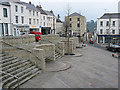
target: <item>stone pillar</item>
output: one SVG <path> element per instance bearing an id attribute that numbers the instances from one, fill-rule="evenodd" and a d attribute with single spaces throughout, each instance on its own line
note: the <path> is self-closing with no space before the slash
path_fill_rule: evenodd
<path id="1" fill-rule="evenodd" d="M 103 35 L 103 44 L 105 44 L 105 37 Z"/>

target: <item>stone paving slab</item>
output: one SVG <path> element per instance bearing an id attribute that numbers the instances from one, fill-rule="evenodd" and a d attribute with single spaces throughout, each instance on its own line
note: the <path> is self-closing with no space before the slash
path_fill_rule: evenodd
<path id="1" fill-rule="evenodd" d="M 68 63 L 63 61 L 59 62 L 61 61 L 51 61 L 53 62 L 46 63 L 46 67 L 45 71 L 53 72 L 57 72 L 66 70 L 70 68 L 72 66 Z"/>

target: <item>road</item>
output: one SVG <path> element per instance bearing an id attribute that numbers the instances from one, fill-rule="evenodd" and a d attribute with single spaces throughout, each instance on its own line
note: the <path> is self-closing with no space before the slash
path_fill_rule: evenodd
<path id="1" fill-rule="evenodd" d="M 72 56 L 66 56 L 58 60 L 58 62 L 61 61 L 59 62 L 63 61 L 69 63 L 71 66 L 71 68 L 67 70 L 59 72 L 50 72 L 46 71 L 40 74 L 31 80 L 27 82 L 21 86 L 19 87 L 22 88 L 118 88 L 118 59 L 114 58 L 111 56 L 112 52 L 109 52 L 105 50 L 93 47 L 88 45 L 87 47 L 80 49 L 76 49 L 74 53 L 77 55 L 81 54 L 84 55 L 80 57 Z M 48 69 L 49 67 L 45 68 Z M 55 66 L 54 67 L 55 69 Z"/>
<path id="2" fill-rule="evenodd" d="M 91 46 L 101 49 L 106 50 L 106 47 L 104 46 L 102 46 L 96 43 L 92 44 L 91 44 L 88 42 L 85 43 Z"/>

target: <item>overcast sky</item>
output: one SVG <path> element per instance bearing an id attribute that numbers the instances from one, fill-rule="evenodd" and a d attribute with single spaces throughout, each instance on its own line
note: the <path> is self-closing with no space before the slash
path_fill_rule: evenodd
<path id="1" fill-rule="evenodd" d="M 87 21 L 92 20 L 97 20 L 97 18 L 98 18 L 106 12 L 113 12 L 117 13 L 118 11 L 118 1 L 120 1 L 120 0 L 20 0 L 26 2 L 32 1 L 31 2 L 36 5 L 37 5 L 41 4 L 43 8 L 43 9 L 48 10 L 53 10 L 56 16 L 58 15 L 56 14 L 60 14 L 62 20 L 64 20 L 64 18 L 67 14 L 66 13 L 68 3 L 71 8 L 71 13 L 75 12 L 82 13 L 82 15 L 86 16 Z"/>

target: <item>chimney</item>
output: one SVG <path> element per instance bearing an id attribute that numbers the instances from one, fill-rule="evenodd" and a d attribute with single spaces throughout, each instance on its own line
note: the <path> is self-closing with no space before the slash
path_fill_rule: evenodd
<path id="1" fill-rule="evenodd" d="M 52 9 L 50 12 L 51 13 L 53 13 Z"/>
<path id="2" fill-rule="evenodd" d="M 29 1 L 29 4 L 31 4 L 31 1 Z"/>
<path id="3" fill-rule="evenodd" d="M 42 8 L 42 6 L 40 4 L 38 7 L 38 5 L 35 7 L 43 9 Z"/>

